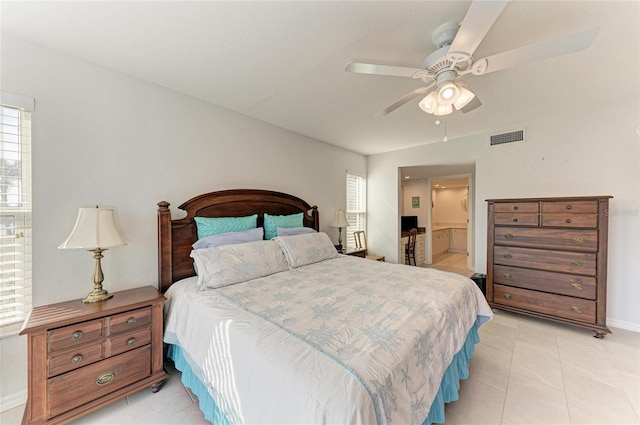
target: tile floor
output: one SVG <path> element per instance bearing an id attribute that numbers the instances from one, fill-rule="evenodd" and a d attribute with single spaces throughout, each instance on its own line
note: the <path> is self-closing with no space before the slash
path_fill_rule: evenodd
<path id="1" fill-rule="evenodd" d="M 458 253 L 445 253 L 433 259 L 431 265 L 422 265 L 425 267 L 435 268 L 460 274 L 467 276 L 471 276 L 474 272 L 467 268 L 467 258 L 466 254 Z"/>
<path id="2" fill-rule="evenodd" d="M 640 333 L 616 329 L 602 341 L 592 337 L 591 331 L 496 310 L 494 319 L 480 329 L 480 341 L 470 362 L 470 378 L 461 382 L 460 399 L 446 406 L 446 424 L 486 425 L 550 424 L 640 424 Z M 207 424 L 198 408 L 196 399 L 180 384 L 180 373 L 167 363 L 170 378 L 161 391 L 155 394 L 144 390 L 73 422 L 74 425 L 89 424 Z M 0 413 L 0 425 L 19 424 L 24 406 Z M 439 267 L 460 268 L 457 261 L 447 264 L 435 264 Z M 466 258 L 461 272 L 467 275 Z"/>

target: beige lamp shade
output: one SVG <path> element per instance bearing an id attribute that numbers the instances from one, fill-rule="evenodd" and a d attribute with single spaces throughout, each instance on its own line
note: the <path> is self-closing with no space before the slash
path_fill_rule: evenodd
<path id="1" fill-rule="evenodd" d="M 113 209 L 95 207 L 97 208 L 80 208 L 74 228 L 69 236 L 58 248 L 61 249 L 83 249 L 105 248 L 126 245 L 116 228 Z"/>
<path id="2" fill-rule="evenodd" d="M 341 209 L 339 209 L 335 211 L 333 219 L 330 226 L 333 227 L 339 228 L 343 228 L 348 227 L 349 223 L 347 219 L 345 211 Z"/>

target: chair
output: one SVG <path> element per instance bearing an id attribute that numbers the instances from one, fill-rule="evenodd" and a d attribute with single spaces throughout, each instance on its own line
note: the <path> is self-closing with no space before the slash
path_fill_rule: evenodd
<path id="1" fill-rule="evenodd" d="M 385 261 L 385 257 L 376 255 L 369 255 L 367 248 L 366 236 L 364 231 L 354 231 L 354 238 L 356 246 L 356 249 L 360 250 L 364 250 L 365 258 L 368 259 L 378 261 Z"/>
<path id="2" fill-rule="evenodd" d="M 405 264 L 412 265 L 410 260 L 413 260 L 413 266 L 417 266 L 416 261 L 415 252 L 415 248 L 417 236 L 417 228 L 413 228 L 409 230 L 408 242 L 405 246 Z"/>

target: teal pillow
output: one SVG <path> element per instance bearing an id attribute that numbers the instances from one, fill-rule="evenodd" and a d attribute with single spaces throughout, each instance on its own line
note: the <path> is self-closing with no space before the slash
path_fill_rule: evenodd
<path id="1" fill-rule="evenodd" d="M 197 227 L 198 240 L 207 236 L 224 233 L 233 232 L 238 232 L 252 229 L 257 227 L 257 214 L 244 217 L 220 217 L 216 218 L 200 217 L 194 217 Z"/>
<path id="2" fill-rule="evenodd" d="M 277 236 L 277 228 L 288 228 L 303 227 L 303 212 L 295 214 L 276 216 L 265 213 L 264 216 L 264 221 L 265 239 L 270 240 Z"/>

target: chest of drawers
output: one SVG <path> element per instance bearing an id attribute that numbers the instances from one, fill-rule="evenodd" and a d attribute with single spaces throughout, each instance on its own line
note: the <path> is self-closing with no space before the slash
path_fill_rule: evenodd
<path id="1" fill-rule="evenodd" d="M 156 393 L 168 376 L 163 369 L 162 333 L 163 329 L 162 312 L 163 296 L 152 287 L 144 287 L 115 293 L 111 299 L 97 303 L 86 304 L 78 300 L 34 308 L 20 333 L 28 336 L 28 398 L 22 424 L 43 424 L 66 423 L 148 386 Z"/>
<path id="2" fill-rule="evenodd" d="M 488 201 L 487 300 L 492 307 L 549 319 L 590 329 L 600 338 L 611 331 L 606 327 L 606 300 L 608 213 L 609 196 L 593 197 L 502 199 Z"/>

